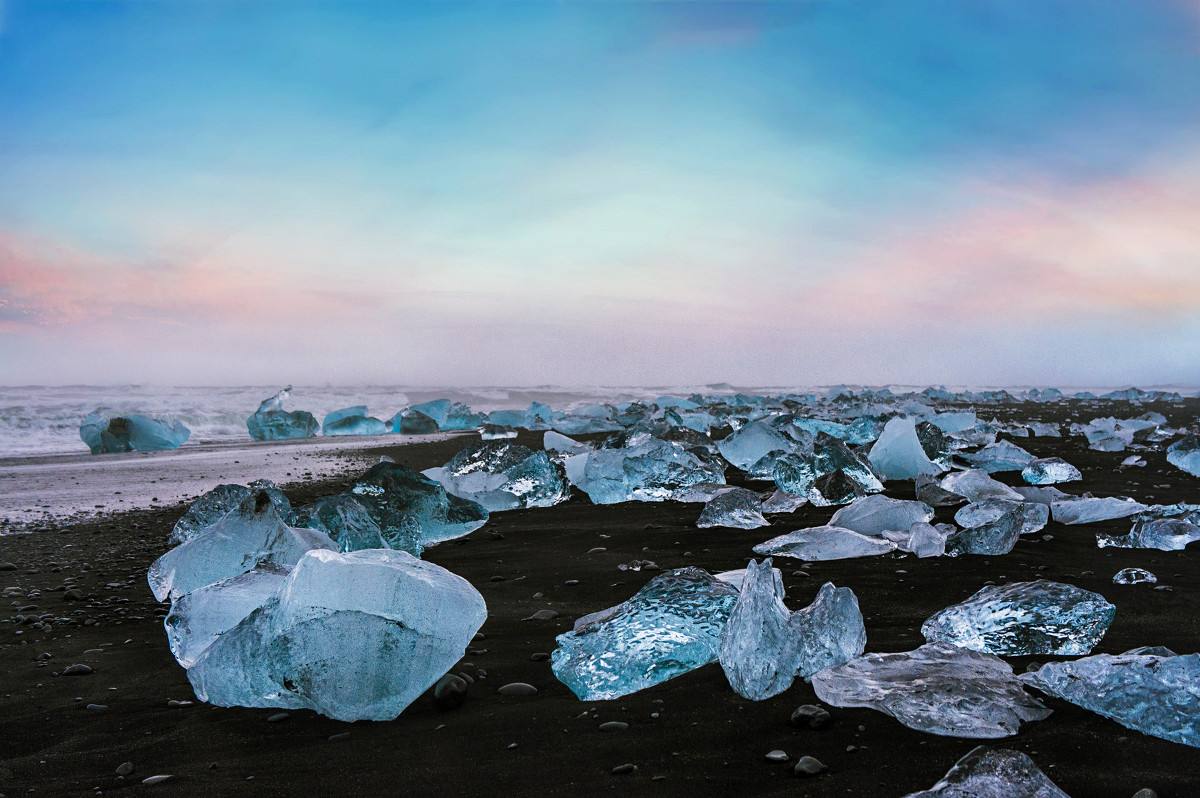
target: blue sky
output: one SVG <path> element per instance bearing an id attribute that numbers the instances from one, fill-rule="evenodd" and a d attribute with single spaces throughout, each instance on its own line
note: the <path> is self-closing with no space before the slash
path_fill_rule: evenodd
<path id="1" fill-rule="evenodd" d="M 436 3 L 4 2 L 0 9 L 0 352 L 7 382 L 352 381 L 423 383 L 901 382 L 1050 383 L 1200 382 L 1200 4 L 1193 2 L 808 2 L 764 3 Z"/>

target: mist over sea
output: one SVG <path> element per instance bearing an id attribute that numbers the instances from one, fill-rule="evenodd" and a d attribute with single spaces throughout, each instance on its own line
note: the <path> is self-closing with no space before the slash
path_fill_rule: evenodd
<path id="1" fill-rule="evenodd" d="M 245 422 L 263 400 L 280 389 L 279 385 L 236 386 L 70 385 L 66 386 L 0 386 L 0 457 L 80 453 L 88 451 L 77 433 L 83 416 L 98 408 L 179 419 L 192 431 L 188 444 L 250 441 Z M 799 393 L 826 393 L 830 386 L 737 386 L 721 383 L 700 385 L 614 386 L 454 387 L 359 385 L 294 386 L 287 409 L 309 410 L 320 421 L 332 410 L 365 403 L 371 415 L 386 420 L 405 406 L 443 397 L 484 411 L 525 407 L 534 400 L 562 409 L 583 403 L 651 400 L 660 395 L 720 394 L 736 392 L 768 394 Z M 1100 393 L 1124 386 L 1054 386 Z M 1138 387 L 1177 390 L 1186 395 L 1196 395 L 1195 387 L 1147 385 Z M 951 390 L 1007 387 L 1014 392 L 1031 386 L 947 386 Z M 890 385 L 895 392 L 920 391 L 925 385 Z"/>

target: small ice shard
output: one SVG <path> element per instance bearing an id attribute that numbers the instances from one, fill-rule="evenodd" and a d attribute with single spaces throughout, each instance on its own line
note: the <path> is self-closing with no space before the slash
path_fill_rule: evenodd
<path id="1" fill-rule="evenodd" d="M 764 420 L 749 423 L 717 443 L 717 448 L 725 459 L 739 469 L 747 470 L 765 455 L 773 451 L 790 451 L 798 445 L 797 441 Z"/>
<path id="2" fill-rule="evenodd" d="M 1067 584 L 1044 580 L 985 586 L 967 600 L 939 611 L 924 622 L 921 631 L 927 641 L 947 643 L 976 651 L 1005 656 L 1050 655 L 1087 655 L 1102 638 L 1115 616 L 1116 607 L 1099 594 Z"/>
<path id="3" fill-rule="evenodd" d="M 140 414 L 110 415 L 100 408 L 83 419 L 80 428 L 80 437 L 88 446 L 92 454 L 159 451 L 177 449 L 190 438 L 190 430 L 178 420 L 155 418 Z"/>
<path id="4" fill-rule="evenodd" d="M 590 451 L 590 446 L 553 430 L 549 430 L 544 433 L 543 440 L 543 448 L 548 451 L 564 454 L 575 454 Z"/>
<path id="5" fill-rule="evenodd" d="M 761 555 L 790 557 L 810 561 L 836 560 L 884 554 L 896 550 L 896 543 L 879 537 L 863 535 L 848 529 L 831 526 L 820 526 L 795 531 L 773 538 L 753 547 L 754 552 Z"/>
<path id="6" fill-rule="evenodd" d="M 1129 533 L 1124 535 L 1097 534 L 1097 543 L 1099 547 L 1154 549 L 1165 551 L 1177 551 L 1185 549 L 1190 543 L 1200 540 L 1200 526 L 1180 518 L 1160 518 L 1135 521 Z"/>
<path id="7" fill-rule="evenodd" d="M 398 412 L 388 421 L 388 425 L 394 433 L 414 435 L 432 434 L 439 431 L 438 424 L 434 419 L 422 412 L 410 407 Z"/>
<path id="8" fill-rule="evenodd" d="M 290 394 L 291 385 L 263 401 L 257 411 L 247 419 L 247 429 L 252 438 L 259 441 L 298 439 L 313 437 L 317 432 L 318 424 L 314 416 L 306 411 L 284 411 L 283 404 Z"/>
<path id="9" fill-rule="evenodd" d="M 1024 507 L 1036 508 L 1042 505 L 1024 505 L 1020 503 L 1013 503 L 1009 508 L 991 520 L 982 522 L 975 526 L 962 529 L 948 541 L 947 550 L 951 555 L 966 554 L 989 556 L 999 556 L 1009 553 L 1014 547 L 1026 524 Z"/>
<path id="10" fill-rule="evenodd" d="M 858 499 L 838 510 L 829 521 L 829 526 L 846 528 L 865 535 L 877 535 L 889 530 L 909 530 L 913 524 L 932 521 L 934 512 L 931 507 L 920 501 L 894 499 L 878 494 Z"/>
<path id="11" fill-rule="evenodd" d="M 995 473 L 1007 471 L 1019 471 L 1035 459 L 1034 455 L 1005 439 L 984 447 L 976 453 L 962 454 L 963 459 L 977 468 L 990 473 Z"/>
<path id="12" fill-rule="evenodd" d="M 761 503 L 761 513 L 791 513 L 808 503 L 806 497 L 793 495 L 782 490 L 777 490 Z"/>
<path id="13" fill-rule="evenodd" d="M 149 567 L 148 582 L 157 600 L 174 599 L 209 584 L 240 575 L 264 564 L 287 569 L 311 549 L 336 549 L 336 545 L 324 533 L 310 529 L 289 527 L 280 517 L 266 492 L 261 491 L 245 499 L 238 507 L 198 534 L 160 557 Z"/>
<path id="14" fill-rule="evenodd" d="M 910 418 L 897 416 L 889 420 L 868 454 L 868 458 L 875 470 L 884 480 L 898 480 L 913 479 L 920 475 L 930 475 L 939 473 L 945 469 L 930 460 L 923 449 L 918 438 L 914 421 Z"/>
<path id="15" fill-rule="evenodd" d="M 300 513 L 305 526 L 325 532 L 337 545 L 340 552 L 380 548 L 395 548 L 407 551 L 415 556 L 420 556 L 422 549 L 418 526 L 410 525 L 390 536 L 390 541 L 384 541 L 382 529 L 365 505 L 352 494 L 344 493 L 320 498 Z"/>
<path id="16" fill-rule="evenodd" d="M 896 543 L 899 550 L 911 553 L 920 558 L 943 556 L 946 551 L 946 545 L 949 537 L 957 531 L 953 524 L 944 524 L 934 525 L 922 522 L 913 524 L 907 532 L 893 531 L 887 531 L 883 533 L 883 537 Z"/>
<path id="17" fill-rule="evenodd" d="M 997 521 L 1005 514 L 1015 509 L 1021 513 L 1022 518 L 1021 535 L 1032 534 L 1044 528 L 1049 521 L 1050 511 L 1048 505 L 1030 502 L 1015 502 L 1003 499 L 986 499 L 962 507 L 955 513 L 955 522 L 962 527 L 969 529 Z"/>
<path id="18" fill-rule="evenodd" d="M 287 569 L 265 565 L 248 572 L 201 587 L 175 599 L 165 620 L 165 625 L 169 646 L 177 661 L 185 668 L 192 667 L 201 654 L 223 633 L 231 629 L 275 595 L 286 579 Z"/>
<path id="19" fill-rule="evenodd" d="M 962 496 L 944 489 L 940 485 L 937 479 L 929 476 L 918 476 L 915 481 L 915 492 L 917 499 L 933 507 L 954 506 L 966 502 L 966 498 Z"/>
<path id="20" fill-rule="evenodd" d="M 222 484 L 204 494 L 192 502 L 181 518 L 176 523 L 168 539 L 169 543 L 176 545 L 189 540 L 236 508 L 251 495 L 260 491 L 265 492 L 282 519 L 290 524 L 293 519 L 293 512 L 289 501 L 279 488 L 267 480 L 258 480 L 247 485 Z"/>
<path id="21" fill-rule="evenodd" d="M 1184 437 L 1168 446 L 1166 459 L 1169 463 L 1193 476 L 1200 477 L 1200 436 L 1193 434 Z"/>
<path id="22" fill-rule="evenodd" d="M 697 522 L 698 528 L 724 527 L 744 529 L 752 529 L 771 525 L 761 513 L 761 501 L 758 494 L 743 488 L 734 488 L 714 497 L 705 504 Z"/>
<path id="23" fill-rule="evenodd" d="M 994 749 L 978 746 L 957 762 L 943 778 L 927 790 L 909 794 L 904 798 L 1070 798 L 1060 789 L 1040 770 L 1029 756 L 1023 753 L 1006 749 Z"/>
<path id="24" fill-rule="evenodd" d="M 1121 469 L 1132 467 L 1144 467 L 1148 464 L 1145 459 L 1137 455 L 1132 455 L 1123 459 L 1119 467 Z"/>
<path id="25" fill-rule="evenodd" d="M 811 605 L 793 613 L 783 604 L 784 589 L 780 577 L 768 558 L 759 563 L 750 561 L 737 600 L 721 637 L 719 659 L 730 685 L 739 695 L 752 700 L 764 700 L 787 690 L 798 675 L 805 678 L 825 668 L 842 664 L 861 654 L 865 648 L 866 632 L 856 597 L 849 588 L 838 588 L 828 582 L 821 587 Z"/>
<path id="26" fill-rule="evenodd" d="M 722 572 L 714 575 L 720 581 L 726 582 L 740 591 L 745 581 L 748 569 L 743 568 Z M 774 578 L 778 583 L 781 591 L 783 590 L 782 581 L 782 573 L 780 569 L 772 567 L 772 571 Z"/>
<path id="27" fill-rule="evenodd" d="M 1078 480 L 1082 479 L 1082 473 L 1074 466 L 1059 457 L 1050 457 L 1048 458 L 1038 458 L 1031 461 L 1022 469 L 1021 474 L 1023 480 L 1030 485 L 1042 486 Z"/>
<path id="28" fill-rule="evenodd" d="M 1157 582 L 1157 577 L 1151 572 L 1142 568 L 1130 567 L 1119 570 L 1113 577 L 1113 583 L 1122 585 L 1141 584 L 1152 584 Z"/>
<path id="29" fill-rule="evenodd" d="M 1008 499 L 1014 501 L 1023 501 L 1023 496 L 1012 488 L 990 477 L 986 472 L 976 469 L 953 472 L 942 478 L 940 488 L 964 497 L 971 502 L 976 502 L 990 498 Z"/>
<path id="30" fill-rule="evenodd" d="M 544 451 L 501 440 L 475 442 L 461 449 L 443 468 L 426 470 L 425 475 L 441 483 L 451 495 L 477 502 L 491 512 L 530 507 L 548 507 L 565 501 L 570 493 L 560 466 Z"/>
<path id="31" fill-rule="evenodd" d="M 928 733 L 965 738 L 999 738 L 1017 734 L 1021 722 L 1045 719 L 1052 712 L 1024 690 L 1009 665 L 998 657 L 942 643 L 928 643 L 912 651 L 865 655 L 840 666 L 821 671 L 812 677 L 812 686 L 819 699 L 832 706 L 872 708 L 890 715 L 907 727 Z"/>
<path id="32" fill-rule="evenodd" d="M 744 489 L 723 483 L 698 483 L 678 491 L 672 496 L 672 500 L 684 503 L 706 503 L 723 494 L 732 491 Z"/>
<path id="33" fill-rule="evenodd" d="M 1052 486 L 1021 486 L 1013 489 L 1027 502 L 1050 506 L 1055 502 L 1069 500 L 1075 497 Z"/>
<path id="34" fill-rule="evenodd" d="M 466 646 L 488 615 L 483 598 L 466 580 L 436 565 L 415 558 L 405 552 L 380 549 L 347 553 L 312 551 L 297 563 L 276 595 L 210 644 L 187 673 L 199 700 L 223 706 L 307 708 L 341 721 L 394 719 L 463 656 Z"/>
<path id="35" fill-rule="evenodd" d="M 1051 422 L 1029 422 L 1028 425 L 1033 434 L 1038 437 L 1061 437 L 1061 429 L 1059 424 Z"/>
<path id="36" fill-rule="evenodd" d="M 383 538 L 394 549 L 408 549 L 414 540 L 425 546 L 466 535 L 482 526 L 489 517 L 488 511 L 478 503 L 448 494 L 440 484 L 413 470 L 395 463 L 383 461 L 375 465 L 356 481 L 350 492 L 368 511 L 380 528 Z"/>
<path id="37" fill-rule="evenodd" d="M 480 439 L 486 441 L 515 439 L 518 434 L 516 430 L 510 427 L 503 426 L 492 424 L 484 424 L 480 429 Z"/>
<path id="38" fill-rule="evenodd" d="M 1128 498 L 1118 497 L 1097 498 L 1093 497 L 1076 497 L 1069 500 L 1057 501 L 1050 504 L 1054 522 L 1072 525 L 1085 524 L 1122 518 L 1139 513 L 1147 509 L 1147 506 Z"/>
<path id="39" fill-rule="evenodd" d="M 322 435 L 329 436 L 382 435 L 387 433 L 389 427 L 381 420 L 367 415 L 367 405 L 358 405 L 330 412 L 322 422 Z"/>
<path id="40" fill-rule="evenodd" d="M 555 676 L 584 701 L 613 699 L 638 691 L 716 661 L 722 632 L 739 594 L 739 590 L 699 568 L 689 567 L 661 573 L 624 603 L 577 619 L 573 631 L 558 636 L 551 663 Z"/>
<path id="41" fill-rule="evenodd" d="M 1024 682 L 1045 693 L 1073 703 L 1136 731 L 1194 747 L 1200 747 L 1200 654 L 1168 656 L 1127 652 L 1119 655 L 1099 654 L 1068 662 L 1052 662 L 1020 677 Z"/>
<path id="42" fill-rule="evenodd" d="M 812 453 L 792 452 L 777 459 L 772 476 L 779 488 L 794 495 L 804 496 L 812 503 L 820 506 L 845 503 L 860 495 L 883 492 L 883 485 L 869 461 L 847 447 L 844 442 L 820 432 L 813 443 Z"/>

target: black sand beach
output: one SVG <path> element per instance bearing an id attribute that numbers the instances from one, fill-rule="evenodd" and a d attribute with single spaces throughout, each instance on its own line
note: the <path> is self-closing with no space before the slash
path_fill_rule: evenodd
<path id="1" fill-rule="evenodd" d="M 734 695 L 717 664 L 617 701 L 581 702 L 555 679 L 544 656 L 577 616 L 620 603 L 655 574 L 618 571 L 619 563 L 648 558 L 664 568 L 697 565 L 715 571 L 744 567 L 754 544 L 790 530 L 825 522 L 836 508 L 803 508 L 755 531 L 694 528 L 701 504 L 637 503 L 596 507 L 579 495 L 550 509 L 500 513 L 473 535 L 432 548 L 425 557 L 468 579 L 486 598 L 490 618 L 458 668 L 476 679 L 462 708 L 440 712 L 427 694 L 392 722 L 343 724 L 306 712 L 215 708 L 195 702 L 189 683 L 169 652 L 160 622 L 167 609 L 153 601 L 144 579 L 148 564 L 165 551 L 167 534 L 184 507 L 130 513 L 0 539 L 1 586 L 5 610 L 0 628 L 0 795 L 158 794 L 175 796 L 278 795 L 587 795 L 591 794 L 897 796 L 928 787 L 978 742 L 913 732 L 878 711 L 831 709 L 833 724 L 821 730 L 793 728 L 788 719 L 797 705 L 819 703 L 805 682 L 768 701 L 751 702 Z M 1186 654 L 1200 644 L 1200 558 L 1196 552 L 1097 549 L 1095 530 L 1127 531 L 1128 521 L 1096 526 L 1049 526 L 1004 557 L 917 558 L 893 556 L 810 564 L 780 559 L 792 609 L 807 605 L 826 579 L 856 591 L 866 620 L 869 651 L 903 651 L 921 644 L 920 625 L 931 613 L 968 597 L 987 582 L 1053 579 L 1099 592 L 1117 605 L 1117 618 L 1096 651 L 1117 653 L 1141 645 L 1164 645 Z M 1045 773 L 1074 798 L 1129 795 L 1146 786 L 1163 798 L 1200 796 L 1200 750 L 1142 735 L 1061 701 L 1045 699 L 1055 714 L 1008 739 L 983 742 L 1028 753 Z M 1062 456 L 1083 470 L 1085 481 L 1061 486 L 1070 492 L 1131 496 L 1146 503 L 1200 502 L 1200 480 L 1168 465 L 1161 453 L 1145 453 L 1148 467 L 1117 470 L 1125 454 L 1089 451 L 1082 437 L 1017 439 L 1037 456 Z M 1200 399 L 1172 404 L 1074 403 L 1009 405 L 997 411 L 1004 418 L 1063 421 L 1161 411 L 1173 426 L 1191 424 L 1200 412 Z M 466 441 L 451 439 L 344 455 L 367 460 L 385 452 L 416 469 L 444 464 Z M 1149 568 L 1169 590 L 1112 584 L 1113 573 L 1129 565 Z M 342 480 L 287 485 L 293 504 L 343 489 Z M 812 755 L 829 766 L 819 777 L 793 777 L 791 762 Z M 500 697 L 497 687 L 518 680 L 540 688 L 536 697 Z M 909 499 L 912 483 L 889 484 L 888 495 Z M 763 758 L 772 749 L 784 749 L 792 761 L 779 765 Z M 523 620 L 541 608 L 559 612 L 553 620 Z M 76 662 L 92 669 L 87 675 L 59 675 Z M 168 782 L 144 787 L 144 777 L 171 774 Z M 628 723 L 624 731 L 600 731 L 607 720 Z M 541 433 L 522 433 L 521 443 L 540 446 Z M 1015 669 L 1024 670 L 1029 658 L 1009 658 Z M 40 617 L 50 622 L 45 632 L 28 622 Z M 116 769 L 128 761 L 134 770 L 122 779 Z M 633 772 L 612 772 L 628 762 Z"/>

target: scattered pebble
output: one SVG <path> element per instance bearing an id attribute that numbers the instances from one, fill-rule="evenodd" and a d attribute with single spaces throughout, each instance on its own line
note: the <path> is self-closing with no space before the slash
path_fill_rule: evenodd
<path id="1" fill-rule="evenodd" d="M 500 695 L 510 696 L 532 696 L 538 694 L 538 689 L 532 685 L 522 682 L 515 682 L 502 685 L 497 691 Z"/>
<path id="2" fill-rule="evenodd" d="M 787 753 L 778 749 L 767 752 L 764 757 L 767 761 L 774 762 L 784 762 L 788 761 L 789 757 Z"/>
<path id="3" fill-rule="evenodd" d="M 830 713 L 822 707 L 815 705 L 800 705 L 791 715 L 791 724 L 796 727 L 814 729 L 822 729 L 829 725 L 832 719 Z"/>
<path id="4" fill-rule="evenodd" d="M 809 776 L 816 775 L 827 770 L 827 766 L 819 760 L 811 756 L 806 756 L 801 757 L 796 763 L 793 769 L 794 774 L 801 776 Z"/>

